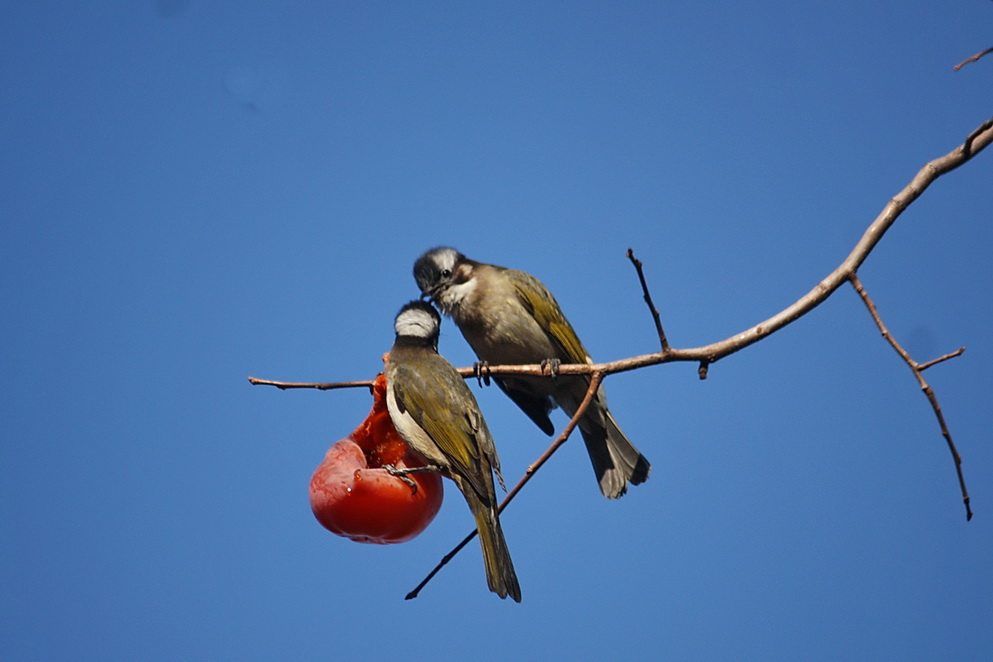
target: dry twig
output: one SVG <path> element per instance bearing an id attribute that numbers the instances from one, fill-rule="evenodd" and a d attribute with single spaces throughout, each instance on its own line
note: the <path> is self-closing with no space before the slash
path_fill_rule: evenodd
<path id="1" fill-rule="evenodd" d="M 884 324 L 873 301 L 866 291 L 857 275 L 853 274 L 849 280 L 856 291 L 862 299 L 883 337 L 894 349 L 913 372 L 922 390 L 928 399 L 938 421 L 941 433 L 945 440 L 953 459 L 967 516 L 967 521 L 972 519 L 970 499 L 961 467 L 962 460 L 953 441 L 935 394 L 933 390 L 923 377 L 923 371 L 943 361 L 959 356 L 965 351 L 964 347 L 926 363 L 922 364 L 917 363 L 903 347 L 895 339 Z"/>
<path id="2" fill-rule="evenodd" d="M 296 389 L 307 389 L 330 390 L 345 388 L 363 387 L 372 388 L 373 384 L 373 380 L 362 380 L 343 382 L 327 383 L 305 382 L 288 382 L 260 379 L 253 377 L 248 377 L 248 381 L 254 385 L 264 385 L 275 386 L 281 390 Z"/>
<path id="3" fill-rule="evenodd" d="M 653 302 L 644 274 L 642 262 L 634 256 L 633 249 L 629 248 L 627 252 L 627 256 L 634 266 L 636 270 L 643 293 L 643 297 L 652 315 L 660 343 L 660 348 L 663 352 L 669 350 L 670 347 L 662 326 L 659 312 Z"/>
<path id="4" fill-rule="evenodd" d="M 958 64 L 953 67 L 953 70 L 958 71 L 965 65 L 971 62 L 977 61 L 984 56 L 992 52 L 993 52 L 993 46 L 972 56 L 964 60 Z"/>

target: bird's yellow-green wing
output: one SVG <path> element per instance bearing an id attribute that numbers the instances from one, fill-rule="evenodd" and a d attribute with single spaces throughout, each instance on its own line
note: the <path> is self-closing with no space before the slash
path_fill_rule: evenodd
<path id="1" fill-rule="evenodd" d="M 406 411 L 425 432 L 449 463 L 448 470 L 467 479 L 477 493 L 484 497 L 487 493 L 485 475 L 490 471 L 489 462 L 483 462 L 482 457 L 495 457 L 493 442 L 474 397 L 461 376 L 440 357 L 431 357 L 445 363 L 431 366 L 423 371 L 413 370 L 406 366 L 398 366 L 393 385 L 396 402 L 401 411 Z"/>
<path id="2" fill-rule="evenodd" d="M 573 363 L 587 363 L 589 358 L 576 333 L 562 312 L 554 297 L 538 279 L 528 273 L 514 270 L 513 278 L 518 297 L 524 306 L 534 318 L 541 328 L 545 330 L 562 350 L 564 362 Z"/>

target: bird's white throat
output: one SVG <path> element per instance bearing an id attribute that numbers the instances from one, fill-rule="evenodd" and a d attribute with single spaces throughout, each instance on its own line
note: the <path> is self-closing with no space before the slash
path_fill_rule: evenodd
<path id="1" fill-rule="evenodd" d="M 454 310 L 458 308 L 470 298 L 477 288 L 477 282 L 476 278 L 470 278 L 467 282 L 450 285 L 441 292 L 437 298 L 437 302 L 446 314 L 451 315 Z"/>

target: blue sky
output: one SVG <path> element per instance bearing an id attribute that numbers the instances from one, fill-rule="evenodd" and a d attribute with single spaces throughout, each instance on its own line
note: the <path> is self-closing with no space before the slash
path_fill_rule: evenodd
<path id="1" fill-rule="evenodd" d="M 976 516 L 967 524 L 948 452 L 912 375 L 882 340 L 855 294 L 846 288 L 797 324 L 715 365 L 703 383 L 692 365 L 666 365 L 608 378 L 612 412 L 655 466 L 650 480 L 615 503 L 601 499 L 581 444 L 569 442 L 506 512 L 503 524 L 524 593 L 519 606 L 487 592 L 477 546 L 468 547 L 412 602 L 401 599 L 471 527 L 469 512 L 453 490 L 432 526 L 413 542 L 384 548 L 353 543 L 322 530 L 309 511 L 306 484 L 326 449 L 363 419 L 371 402 L 365 391 L 282 391 L 248 385 L 246 377 L 326 381 L 372 378 L 391 343 L 394 312 L 417 294 L 410 267 L 424 248 L 449 243 L 475 259 L 530 270 L 552 289 L 595 358 L 609 360 L 655 351 L 657 344 L 626 249 L 641 257 L 673 346 L 692 347 L 723 339 L 786 307 L 841 262 L 867 225 L 927 160 L 946 154 L 990 114 L 991 59 L 952 72 L 952 65 L 990 45 L 990 2 L 694 3 L 237 3 L 160 0 L 156 2 L 8 3 L 0 12 L 0 219 L 0 330 L 0 655 L 5 659 L 412 659 L 981 660 L 993 658 L 993 410 L 991 158 L 987 152 L 939 181 L 902 216 L 859 273 L 892 330 L 921 361 L 966 345 L 965 355 L 928 371 L 962 455 Z M 549 442 L 501 393 L 473 384 L 512 482 Z M 473 360 L 455 327 L 445 322 L 440 349 L 457 366 Z"/>

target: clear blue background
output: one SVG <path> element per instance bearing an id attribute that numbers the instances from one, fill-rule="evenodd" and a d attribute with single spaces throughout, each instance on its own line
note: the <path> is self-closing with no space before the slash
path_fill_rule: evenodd
<path id="1" fill-rule="evenodd" d="M 474 542 L 412 602 L 401 599 L 471 526 L 465 503 L 452 492 L 435 523 L 413 543 L 388 547 L 358 545 L 323 531 L 308 509 L 307 480 L 327 448 L 364 418 L 371 400 L 363 390 L 286 392 L 247 384 L 246 377 L 326 381 L 372 378 L 391 343 L 393 314 L 417 293 L 409 270 L 425 248 L 450 243 L 476 259 L 529 270 L 553 290 L 596 359 L 609 360 L 655 351 L 657 343 L 626 249 L 641 257 L 673 346 L 695 347 L 733 335 L 787 306 L 841 262 L 867 225 L 926 161 L 948 152 L 992 112 L 993 59 L 953 72 L 952 65 L 992 44 L 993 4 L 981 0 L 849 2 L 238 3 L 159 1 L 6 3 L 0 14 L 0 271 L 0 657 L 12 660 L 203 659 L 993 660 L 993 296 L 993 153 L 939 180 L 900 220 L 860 272 L 892 330 L 921 361 L 966 345 L 964 356 L 928 371 L 962 454 L 977 516 L 967 524 L 947 448 L 912 375 L 883 341 L 850 287 L 790 328 L 714 366 L 703 383 L 689 364 L 656 367 L 607 379 L 613 411 L 655 466 L 650 481 L 616 503 L 600 498 L 582 444 L 569 442 L 505 514 L 504 525 L 525 595 L 519 606 L 489 594 Z M 515 480 L 549 442 L 499 391 L 474 386 L 495 436 L 508 480 Z M 455 327 L 446 323 L 440 349 L 455 364 L 473 360 Z"/>

